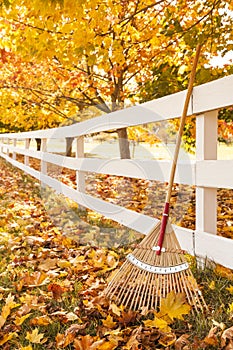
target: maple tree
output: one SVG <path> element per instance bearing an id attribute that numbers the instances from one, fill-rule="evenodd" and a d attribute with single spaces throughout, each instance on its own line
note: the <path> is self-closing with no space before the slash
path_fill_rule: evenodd
<path id="1" fill-rule="evenodd" d="M 166 95 L 175 93 L 185 89 L 187 89 L 190 71 L 188 66 L 178 66 L 172 62 L 166 62 L 157 67 L 156 65 L 153 69 L 153 79 L 145 83 L 140 89 L 139 96 L 141 102 L 149 101 L 153 98 L 158 98 Z M 204 66 L 199 68 L 196 74 L 196 81 L 195 85 L 199 85 L 225 76 L 233 73 L 233 65 L 229 63 L 221 67 Z M 231 142 L 233 135 L 233 125 L 232 108 L 225 108 L 220 110 L 218 116 L 218 128 L 219 140 L 225 142 Z M 184 147 L 189 151 L 193 151 L 195 148 L 196 126 L 195 121 L 195 116 L 187 118 L 183 134 Z M 171 133 L 176 133 L 179 128 L 179 120 L 175 119 L 170 121 L 166 129 Z"/>
<path id="2" fill-rule="evenodd" d="M 137 85 L 151 79 L 153 66 L 161 67 L 161 62 L 173 62 L 181 66 L 190 66 L 192 52 L 198 41 L 204 43 L 205 51 L 214 54 L 220 49 L 229 50 L 232 33 L 232 19 L 229 12 L 232 8 L 232 1 L 212 0 L 204 3 L 187 0 L 171 2 L 164 0 L 152 2 L 148 0 L 144 1 L 107 1 L 103 2 L 98 0 L 86 2 L 80 1 L 69 1 L 15 0 L 2 6 L 2 27 L 4 31 L 4 36 L 1 40 L 1 45 L 9 51 L 13 51 L 22 57 L 23 62 L 27 62 L 32 65 L 28 72 L 33 72 L 36 64 L 41 65 L 42 71 L 44 66 L 51 67 L 50 72 L 54 79 L 52 88 L 47 86 L 48 74 L 39 85 L 37 77 L 35 82 L 32 74 L 30 78 L 30 92 L 37 91 L 42 99 L 49 99 L 45 91 L 53 92 L 53 108 L 62 101 L 68 103 L 70 109 L 73 102 L 77 109 L 95 105 L 103 114 L 125 107 L 128 102 L 135 103 L 135 93 L 137 89 Z M 120 142 L 121 158 L 130 157 L 127 136 L 127 130 L 123 128 L 118 131 Z M 26 89 L 27 81 L 20 82 L 21 77 L 16 88 L 21 91 Z M 58 111 L 63 114 L 65 107 L 62 103 Z M 207 57 L 203 53 L 202 62 L 207 61 Z"/>

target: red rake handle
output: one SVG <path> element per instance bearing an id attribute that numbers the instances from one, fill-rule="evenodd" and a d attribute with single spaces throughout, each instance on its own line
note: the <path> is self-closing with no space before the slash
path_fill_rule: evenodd
<path id="1" fill-rule="evenodd" d="M 156 253 L 158 255 L 160 255 L 164 239 L 169 213 L 169 206 L 174 180 L 175 173 L 178 157 L 181 142 L 186 118 L 190 99 L 191 97 L 196 71 L 198 61 L 201 49 L 201 45 L 197 45 L 195 58 L 194 59 L 193 66 L 191 71 L 189 83 L 183 110 L 181 118 L 180 123 L 177 139 L 173 160 L 171 170 L 168 188 L 163 214 L 162 218 L 160 231 Z"/>
<path id="2" fill-rule="evenodd" d="M 157 255 L 160 255 L 164 238 L 167 223 L 169 214 L 169 205 L 171 205 L 167 202 L 166 201 L 164 208 L 161 224 L 160 233 L 157 248 L 158 250 L 156 252 Z"/>

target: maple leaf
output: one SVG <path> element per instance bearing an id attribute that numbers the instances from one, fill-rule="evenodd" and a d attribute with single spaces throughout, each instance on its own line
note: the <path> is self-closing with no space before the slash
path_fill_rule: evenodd
<path id="1" fill-rule="evenodd" d="M 65 348 L 67 346 L 73 342 L 75 338 L 75 333 L 69 332 L 65 333 L 67 334 L 62 334 L 58 333 L 56 336 L 56 343 L 57 347 Z"/>
<path id="2" fill-rule="evenodd" d="M 216 326 L 214 327 L 212 327 L 209 332 L 207 336 L 204 338 L 204 342 L 209 345 L 216 346 L 218 345 L 218 327 Z"/>
<path id="3" fill-rule="evenodd" d="M 61 286 L 61 285 L 54 283 L 48 285 L 48 291 L 51 291 L 54 299 L 58 299 L 61 298 L 62 294 L 66 292 L 67 290 L 67 288 Z"/>
<path id="4" fill-rule="evenodd" d="M 159 318 L 154 315 L 154 319 L 152 320 L 147 320 L 143 321 L 144 325 L 147 327 L 154 327 L 159 329 L 163 331 L 164 332 L 169 332 L 171 330 L 170 327 L 169 327 L 167 322 L 161 318 Z"/>
<path id="5" fill-rule="evenodd" d="M 84 335 L 86 336 L 82 336 L 78 338 L 74 339 L 74 346 L 75 350 L 83 350 L 90 349 L 92 344 L 93 344 L 94 340 L 94 338 L 89 335 Z"/>
<path id="6" fill-rule="evenodd" d="M 8 316 L 9 316 L 12 309 L 20 305 L 20 304 L 14 302 L 14 295 L 13 297 L 10 293 L 6 299 L 5 305 L 3 306 L 2 311 L 0 317 L 0 328 L 4 325 Z"/>
<path id="7" fill-rule="evenodd" d="M 173 291 L 167 295 L 167 297 L 161 300 L 161 305 L 160 310 L 157 316 L 165 319 L 168 323 L 174 320 L 174 318 L 181 319 L 182 321 L 184 315 L 189 313 L 191 309 L 191 306 L 186 303 L 185 293 L 176 293 Z"/>
<path id="8" fill-rule="evenodd" d="M 38 328 L 36 328 L 31 332 L 27 332 L 26 339 L 28 339 L 31 343 L 40 344 L 42 339 L 43 339 L 44 335 L 43 333 L 39 333 Z"/>
<path id="9" fill-rule="evenodd" d="M 30 318 L 31 313 L 29 313 L 25 315 L 20 317 L 18 316 L 16 316 L 14 323 L 18 326 L 22 324 L 29 316 Z"/>
<path id="10" fill-rule="evenodd" d="M 113 328 L 115 327 L 117 323 L 113 321 L 113 317 L 110 315 L 109 314 L 105 320 L 103 318 L 102 322 L 105 327 L 109 328 Z"/>
<path id="11" fill-rule="evenodd" d="M 0 346 L 4 344 L 10 340 L 15 336 L 19 336 L 18 335 L 16 332 L 12 332 L 14 333 L 5 334 L 1 340 L 0 341 Z"/>
<path id="12" fill-rule="evenodd" d="M 224 331 L 221 337 L 221 344 L 222 348 L 226 346 L 227 342 L 228 344 L 226 348 L 226 350 L 230 350 L 233 349 L 233 326 L 229 328 Z"/>
<path id="13" fill-rule="evenodd" d="M 138 340 L 138 337 L 141 335 L 142 327 L 141 325 L 140 327 L 136 328 L 132 333 L 124 348 L 126 349 L 133 350 L 138 350 L 138 345 L 139 347 L 140 343 Z"/>
<path id="14" fill-rule="evenodd" d="M 52 322 L 51 318 L 47 315 L 43 315 L 45 316 L 39 316 L 34 318 L 30 320 L 30 324 L 32 325 L 45 326 L 51 324 Z"/>
<path id="15" fill-rule="evenodd" d="M 119 308 L 115 303 L 111 303 L 109 309 L 113 311 L 112 312 L 118 316 L 120 316 L 122 311 L 124 310 L 124 308 L 122 304 Z"/>
<path id="16" fill-rule="evenodd" d="M 185 346 L 187 345 L 189 348 L 190 343 L 188 339 L 189 337 L 189 335 L 188 334 L 184 334 L 182 335 L 176 340 L 175 345 L 175 350 L 182 350 L 184 347 Z"/>
<path id="17" fill-rule="evenodd" d="M 233 285 L 232 285 L 228 287 L 226 287 L 226 291 L 227 289 L 232 295 L 233 293 Z"/>
<path id="18" fill-rule="evenodd" d="M 175 343 L 176 339 L 176 335 L 173 333 L 165 333 L 167 334 L 162 334 L 162 335 L 159 339 L 159 343 L 165 347 L 169 347 Z"/>
<path id="19" fill-rule="evenodd" d="M 121 317 L 119 317 L 118 321 L 125 326 L 135 321 L 137 316 L 137 313 L 134 311 L 131 310 L 127 311 L 122 311 Z"/>

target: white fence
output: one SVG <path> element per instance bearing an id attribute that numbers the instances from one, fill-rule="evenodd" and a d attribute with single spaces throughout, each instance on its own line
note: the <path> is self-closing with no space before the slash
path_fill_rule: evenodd
<path id="1" fill-rule="evenodd" d="M 89 120 L 70 126 L 38 131 L 7 134 L 0 134 L 0 155 L 15 166 L 80 204 L 141 233 L 146 234 L 150 231 L 158 219 L 147 216 L 94 197 L 85 193 L 85 172 L 89 172 L 162 181 L 168 181 L 170 170 L 170 161 L 111 159 L 84 158 L 84 142 L 85 136 L 95 133 L 148 123 L 156 122 L 181 117 L 186 91 L 175 94 Z M 219 109 L 233 105 L 233 75 L 232 75 L 194 88 L 188 111 L 188 115 L 196 115 L 196 159 L 188 163 L 178 162 L 175 182 L 196 185 L 196 232 L 174 225 L 174 228 L 182 248 L 201 257 L 206 257 L 229 268 L 233 268 L 233 240 L 215 235 L 217 231 L 217 188 L 233 189 L 233 160 L 217 160 L 217 115 Z M 74 136 L 77 140 L 76 159 L 52 153 L 47 150 L 48 140 L 65 138 Z M 77 174 L 77 189 L 72 188 L 51 177 L 47 173 L 47 162 L 75 170 Z M 41 152 L 31 148 L 29 139 L 42 138 L 42 144 Z M 41 163 L 40 171 L 33 169 L 29 163 L 29 157 L 39 159 Z M 17 153 L 24 156 L 24 163 L 19 162 L 16 158 Z M 17 146 L 19 141 L 24 141 L 25 148 Z"/>

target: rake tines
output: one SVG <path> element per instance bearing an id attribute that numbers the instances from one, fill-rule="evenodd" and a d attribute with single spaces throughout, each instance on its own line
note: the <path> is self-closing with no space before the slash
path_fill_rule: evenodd
<path id="1" fill-rule="evenodd" d="M 170 292 L 179 293 L 184 293 L 188 303 L 198 311 L 202 310 L 207 307 L 195 280 L 179 244 L 171 225 L 167 224 L 163 247 L 161 255 L 156 255 L 157 243 L 160 232 L 160 222 L 151 233 L 143 239 L 139 245 L 135 249 L 132 254 L 128 255 L 126 260 L 120 269 L 115 275 L 109 284 L 105 292 L 107 297 L 113 300 L 118 305 L 122 304 L 132 310 L 137 310 L 144 308 L 157 310 L 161 304 L 161 300 L 167 296 Z"/>

